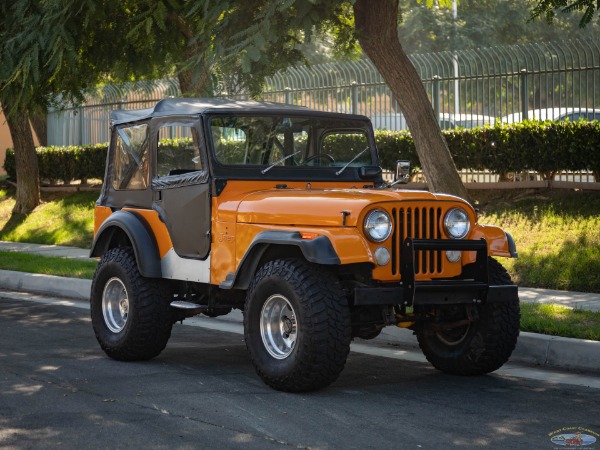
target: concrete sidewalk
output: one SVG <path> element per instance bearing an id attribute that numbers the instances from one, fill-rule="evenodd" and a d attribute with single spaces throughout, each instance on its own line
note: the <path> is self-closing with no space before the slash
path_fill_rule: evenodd
<path id="1" fill-rule="evenodd" d="M 600 373 L 600 341 L 589 341 L 522 332 L 515 350 L 511 358 L 514 362 Z M 27 292 L 51 296 L 72 298 L 89 302 L 91 281 L 78 279 L 0 270 L 0 290 Z M 519 287 L 519 294 L 522 302 L 548 303 L 595 311 L 600 311 L 600 294 L 585 293 L 526 288 Z M 47 256 L 56 256 L 81 259 L 89 259 L 89 250 L 71 247 L 8 242 L 0 241 L 0 251 L 15 251 Z M 386 327 L 375 341 L 381 345 L 388 345 L 409 348 L 419 348 L 415 337 L 410 330 L 393 327 Z M 241 312 L 236 310 L 229 314 L 213 320 L 242 323 Z"/>

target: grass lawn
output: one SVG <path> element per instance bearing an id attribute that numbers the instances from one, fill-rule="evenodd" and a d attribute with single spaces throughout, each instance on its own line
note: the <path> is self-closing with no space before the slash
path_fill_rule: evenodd
<path id="1" fill-rule="evenodd" d="M 11 270 L 15 271 L 76 278 L 88 279 L 92 279 L 95 270 L 97 265 L 97 261 L 71 259 L 59 257 L 42 256 L 31 254 L 7 251 L 0 251 L 0 270 Z"/>
<path id="2" fill-rule="evenodd" d="M 544 334 L 582 339 L 600 341 L 600 312 L 595 312 L 578 309 L 573 309 L 558 305 L 548 304 L 521 304 L 521 330 L 524 331 Z"/>
<path id="3" fill-rule="evenodd" d="M 516 191 L 497 192 L 485 199 L 480 208 L 480 222 L 500 226 L 511 234 L 516 242 L 519 258 L 501 260 L 517 284 L 529 287 L 534 287 L 587 292 L 600 292 L 600 192 L 578 192 L 562 190 L 520 192 Z"/>
<path id="4" fill-rule="evenodd" d="M 99 194 L 95 192 L 83 192 L 59 195 L 55 193 L 48 195 L 42 195 L 42 204 L 35 209 L 33 213 L 27 215 L 11 216 L 11 212 L 14 205 L 13 190 L 0 189 L 0 240 L 46 244 L 65 245 L 86 248 L 91 246 L 93 236 L 93 208 Z"/>

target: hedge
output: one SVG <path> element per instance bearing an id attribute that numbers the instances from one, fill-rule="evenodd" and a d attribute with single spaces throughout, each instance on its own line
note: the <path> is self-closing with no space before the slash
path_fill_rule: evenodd
<path id="1" fill-rule="evenodd" d="M 547 180 L 555 173 L 564 170 L 574 171 L 587 170 L 593 171 L 596 181 L 600 181 L 600 121 L 556 122 L 527 121 L 515 124 L 501 124 L 491 127 L 443 131 L 457 169 L 488 170 L 493 173 L 499 173 L 531 171 L 540 173 Z M 99 144 L 94 146 L 70 147 L 39 147 L 37 150 L 41 180 L 53 183 L 60 180 L 67 184 L 74 180 L 103 179 L 107 144 Z M 419 161 L 409 132 L 377 130 L 375 135 L 382 167 L 392 171 L 398 159 L 410 160 L 412 167 L 419 167 Z M 176 152 L 189 143 L 184 138 L 160 142 L 165 151 Z M 8 149 L 4 167 L 10 178 L 16 178 L 14 151 Z M 225 148 L 219 148 L 226 154 L 235 154 L 237 147 Z M 349 145 L 343 139 L 339 145 Z"/>

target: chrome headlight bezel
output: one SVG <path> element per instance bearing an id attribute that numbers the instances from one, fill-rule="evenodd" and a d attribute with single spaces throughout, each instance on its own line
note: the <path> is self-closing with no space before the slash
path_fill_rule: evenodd
<path id="1" fill-rule="evenodd" d="M 381 209 L 374 209 L 367 214 L 364 220 L 363 229 L 366 236 L 373 242 L 380 243 L 388 239 L 392 232 L 393 227 L 391 218 L 387 212 Z"/>
<path id="2" fill-rule="evenodd" d="M 453 239 L 464 239 L 468 234 L 471 227 L 471 221 L 468 213 L 464 208 L 456 207 L 449 210 L 444 217 L 443 223 L 446 234 Z"/>

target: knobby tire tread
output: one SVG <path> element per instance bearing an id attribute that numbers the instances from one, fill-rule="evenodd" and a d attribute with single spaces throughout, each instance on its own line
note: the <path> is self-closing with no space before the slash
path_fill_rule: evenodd
<path id="1" fill-rule="evenodd" d="M 139 272 L 133 250 L 129 248 L 113 248 L 106 253 L 97 267 L 92 286 L 91 308 L 95 334 L 103 350 L 113 359 L 124 361 L 139 361 L 152 359 L 161 353 L 170 338 L 173 322 L 169 301 L 169 293 L 163 280 L 145 278 Z M 101 302 L 102 292 L 104 285 L 96 285 L 100 282 L 105 281 L 114 275 L 115 265 L 119 266 L 125 273 L 132 290 L 128 294 L 130 298 L 132 316 L 128 318 L 124 339 L 116 345 L 105 338 L 106 333 L 111 333 L 104 324 L 101 309 L 99 311 L 99 317 L 94 317 L 94 310 L 98 315 L 98 306 L 93 302 Z M 109 275 L 104 274 L 107 270 Z"/>
<path id="2" fill-rule="evenodd" d="M 520 317 L 520 309 L 518 301 L 492 303 L 479 307 L 480 318 L 473 324 L 476 328 L 471 337 L 454 357 L 440 354 L 436 349 L 439 343 L 434 333 L 423 330 L 417 332 L 418 341 L 421 348 L 428 361 L 436 368 L 446 373 L 460 375 L 480 375 L 495 371 L 507 362 L 515 347 L 519 333 Z M 513 284 L 510 276 L 502 265 L 493 258 L 488 258 L 488 268 L 489 284 L 494 285 L 506 285 Z"/>
<path id="3" fill-rule="evenodd" d="M 252 361 L 259 375 L 265 383 L 276 389 L 289 392 L 302 392 L 320 389 L 335 381 L 343 369 L 349 352 L 351 337 L 351 326 L 349 309 L 338 280 L 334 276 L 303 261 L 294 259 L 282 259 L 268 262 L 258 271 L 248 290 L 244 328 L 247 347 Z M 298 353 L 294 369 L 281 376 L 272 376 L 257 356 L 255 345 L 262 344 L 260 336 L 248 336 L 251 317 L 247 309 L 259 306 L 253 303 L 259 300 L 252 298 L 258 286 L 262 283 L 277 279 L 285 280 L 296 294 L 299 300 L 303 318 L 301 344 L 299 348 L 295 349 Z"/>

